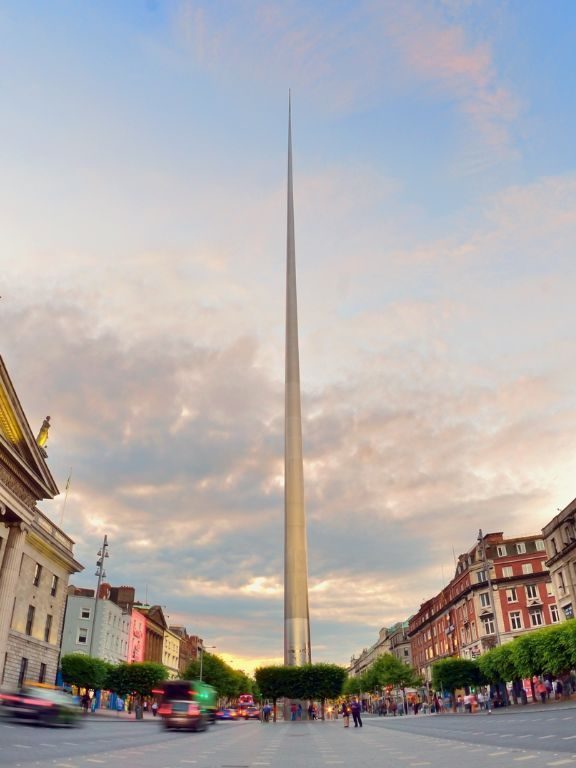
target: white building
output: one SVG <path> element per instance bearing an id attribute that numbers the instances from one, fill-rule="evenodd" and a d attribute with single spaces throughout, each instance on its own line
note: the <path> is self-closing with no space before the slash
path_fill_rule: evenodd
<path id="1" fill-rule="evenodd" d="M 77 590 L 71 587 L 76 593 L 68 596 L 62 639 L 62 655 L 73 653 L 83 653 L 115 664 L 127 661 L 131 618 L 129 613 L 109 599 L 96 600 L 91 590 Z"/>

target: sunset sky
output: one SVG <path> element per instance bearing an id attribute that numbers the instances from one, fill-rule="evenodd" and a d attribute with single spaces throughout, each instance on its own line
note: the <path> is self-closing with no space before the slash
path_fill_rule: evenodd
<path id="1" fill-rule="evenodd" d="M 480 527 L 510 535 L 535 533 L 576 496 L 576 43 L 576 5 L 569 0 L 394 0 L 290 0 L 79 2 L 6 0 L 0 6 L 0 265 L 0 349 L 34 433 L 49 413 L 48 464 L 62 492 L 71 470 L 70 492 L 40 506 L 76 541 L 75 555 L 86 568 L 72 583 L 95 587 L 95 556 L 105 533 L 109 540 L 108 581 L 136 586 L 138 599 L 163 605 L 171 623 L 182 624 L 242 669 L 281 659 L 283 652 L 283 447 L 284 307 L 288 91 L 291 87 L 302 398 L 313 661 L 344 663 L 377 639 L 379 628 L 406 619 L 453 576 L 454 556 L 472 547 Z"/>

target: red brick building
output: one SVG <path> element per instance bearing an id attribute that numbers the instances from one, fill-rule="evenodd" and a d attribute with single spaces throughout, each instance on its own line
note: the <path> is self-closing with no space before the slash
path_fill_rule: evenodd
<path id="1" fill-rule="evenodd" d="M 560 621 L 549 573 L 545 565 L 547 557 L 542 536 L 529 536 L 504 539 L 502 532 L 487 534 L 466 553 L 459 556 L 455 576 L 441 592 L 421 605 L 419 611 L 410 619 L 408 633 L 411 643 L 413 664 L 426 680 L 431 680 L 431 664 L 444 657 L 455 656 L 475 658 L 496 645 L 504 643 L 525 632 Z"/>

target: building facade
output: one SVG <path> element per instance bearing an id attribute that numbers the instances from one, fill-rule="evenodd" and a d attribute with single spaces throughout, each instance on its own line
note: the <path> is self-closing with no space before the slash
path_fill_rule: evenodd
<path id="1" fill-rule="evenodd" d="M 47 465 L 46 445 L 50 423 L 47 417 L 36 438 L 31 430 L 4 363 L 0 357 L 0 680 L 3 687 L 16 687 L 25 680 L 55 682 L 58 662 L 67 585 L 70 575 L 83 569 L 73 556 L 73 541 L 36 507 L 38 501 L 52 499 L 59 491 Z"/>
<path id="2" fill-rule="evenodd" d="M 426 681 L 431 681 L 431 665 L 443 657 L 456 656 L 473 659 L 490 649 L 524 633 L 559 621 L 558 608 L 546 562 L 547 557 L 543 537 L 529 536 L 505 539 L 502 533 L 492 533 L 480 538 L 469 551 L 459 557 L 454 578 L 441 592 L 421 605 L 419 610 L 410 620 L 408 633 L 411 643 L 413 664 Z"/>
<path id="3" fill-rule="evenodd" d="M 561 620 L 573 618 L 576 614 L 576 499 L 574 499 L 545 526 L 542 531 L 548 558 L 546 564 L 550 571 L 553 589 L 556 595 L 559 612 Z"/>
<path id="4" fill-rule="evenodd" d="M 164 629 L 164 638 L 162 658 L 162 662 L 167 669 L 169 678 L 174 679 L 179 677 L 180 642 L 180 637 L 168 628 Z"/>
<path id="5" fill-rule="evenodd" d="M 62 654 L 77 653 L 84 653 L 111 663 L 116 664 L 127 661 L 130 632 L 130 614 L 110 600 L 101 598 L 97 600 L 93 590 L 81 590 L 82 594 L 74 594 L 75 587 L 71 587 L 67 602 L 62 641 Z"/>
<path id="6" fill-rule="evenodd" d="M 408 637 L 408 621 L 397 623 L 390 627 L 380 628 L 378 640 L 369 648 L 365 649 L 356 657 L 352 657 L 350 665 L 347 670 L 348 675 L 352 677 L 362 674 L 370 668 L 379 657 L 385 654 L 392 654 L 405 663 L 411 665 L 412 663 L 410 639 Z"/>
<path id="7" fill-rule="evenodd" d="M 146 617 L 133 607 L 131 614 L 130 632 L 128 650 L 128 663 L 144 662 L 145 657 L 146 621 Z"/>
<path id="8" fill-rule="evenodd" d="M 179 650 L 179 676 L 184 676 L 191 662 L 199 659 L 200 649 L 203 648 L 203 641 L 201 637 L 188 635 L 187 630 L 184 626 L 175 626 L 170 626 L 170 630 L 179 637 L 180 641 Z"/>

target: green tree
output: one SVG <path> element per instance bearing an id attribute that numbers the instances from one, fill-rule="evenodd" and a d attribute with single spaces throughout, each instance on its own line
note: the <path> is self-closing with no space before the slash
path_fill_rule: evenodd
<path id="1" fill-rule="evenodd" d="M 455 707 L 455 693 L 456 689 L 463 688 L 473 685 L 477 685 L 482 679 L 481 673 L 477 662 L 471 660 L 458 658 L 454 657 L 440 660 L 432 665 L 432 684 L 436 691 L 448 690 L 451 694 L 453 707 Z"/>
<path id="2" fill-rule="evenodd" d="M 121 663 L 112 668 L 109 672 L 106 683 L 107 687 L 121 696 L 129 694 L 135 694 L 140 697 L 152 695 L 152 690 L 163 680 L 167 679 L 168 674 L 167 669 L 163 665 L 151 662 L 140 662 L 136 663 Z"/>
<path id="3" fill-rule="evenodd" d="M 408 687 L 417 687 L 421 685 L 421 678 L 413 667 L 406 664 L 392 654 L 382 654 L 371 667 L 371 671 L 375 684 L 380 687 L 392 686 L 400 689 L 404 689 Z"/>
<path id="4" fill-rule="evenodd" d="M 289 686 L 287 677 L 291 674 L 291 668 L 279 665 L 270 665 L 272 666 L 262 667 L 255 670 L 255 677 L 256 683 L 260 690 L 263 698 L 271 700 L 273 704 L 273 720 L 276 721 L 277 715 L 277 700 L 286 695 L 286 690 Z"/>
<path id="5" fill-rule="evenodd" d="M 106 680 L 110 666 L 108 663 L 98 658 L 85 655 L 85 654 L 75 653 L 64 655 L 61 660 L 61 664 L 62 674 L 64 682 L 83 688 L 99 689 L 102 688 Z"/>
<path id="6" fill-rule="evenodd" d="M 314 700 L 319 700 L 321 705 L 321 718 L 324 719 L 324 709 L 326 699 L 334 699 L 341 695 L 346 676 L 346 672 L 342 667 L 332 664 L 319 663 L 315 664 L 305 665 L 297 668 L 300 681 L 300 694 L 298 698 Z"/>
<path id="7" fill-rule="evenodd" d="M 202 680 L 214 687 L 220 697 L 231 698 L 238 696 L 244 683 L 246 678 L 245 674 L 235 670 L 216 655 L 204 652 L 202 663 Z M 184 679 L 199 679 L 199 661 L 192 661 L 184 672 Z"/>

